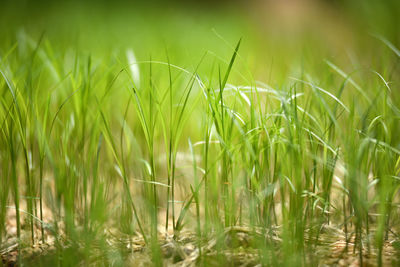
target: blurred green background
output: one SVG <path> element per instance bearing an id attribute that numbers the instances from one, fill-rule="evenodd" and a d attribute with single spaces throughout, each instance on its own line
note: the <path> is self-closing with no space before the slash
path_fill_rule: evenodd
<path id="1" fill-rule="evenodd" d="M 242 63 L 254 74 L 254 78 L 265 80 L 267 76 L 277 83 L 290 73 L 295 72 L 299 65 L 316 64 L 326 58 L 333 58 L 344 65 L 351 65 L 351 56 L 359 56 L 369 62 L 369 55 L 376 55 L 376 39 L 371 35 L 381 35 L 397 46 L 400 42 L 398 30 L 400 23 L 400 1 L 392 0 L 381 1 L 377 0 L 364 1 L 360 0 L 345 1 L 341 0 L 302 0 L 206 1 L 184 0 L 162 1 L 31 1 L 3 1 L 0 10 L 0 33 L 3 39 L 0 46 L 3 52 L 17 41 L 22 31 L 36 42 L 42 35 L 57 49 L 77 48 L 84 53 L 103 57 L 117 54 L 127 48 L 134 50 L 139 61 L 151 57 L 165 60 L 166 50 L 170 50 L 171 61 L 179 65 L 192 64 L 197 61 L 206 50 L 226 59 L 231 54 L 233 45 L 239 38 L 243 38 L 243 44 L 240 51 Z"/>

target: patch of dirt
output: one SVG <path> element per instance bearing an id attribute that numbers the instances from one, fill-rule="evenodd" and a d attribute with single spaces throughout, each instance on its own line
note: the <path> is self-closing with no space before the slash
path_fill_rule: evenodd
<path id="1" fill-rule="evenodd" d="M 183 231 L 176 235 L 161 232 L 158 238 L 164 266 L 217 266 L 223 263 L 228 266 L 260 266 L 263 261 L 259 244 L 267 242 L 271 248 L 271 260 L 273 257 L 274 265 L 278 265 L 283 262 L 281 249 L 282 245 L 280 228 L 271 229 L 267 232 L 261 228 L 235 226 L 227 228 L 220 232 L 211 234 L 206 237 L 198 238 L 194 231 Z M 345 233 L 341 230 L 331 226 L 323 226 L 317 236 L 313 233 L 307 233 L 305 242 L 306 260 L 311 266 L 367 266 L 377 266 L 378 251 L 371 245 L 364 242 L 362 264 L 359 255 L 360 250 L 355 244 L 354 236 L 347 237 L 347 243 Z M 5 266 L 18 266 L 18 255 L 22 255 L 24 262 L 39 262 L 45 257 L 55 255 L 57 250 L 54 239 L 48 238 L 45 243 L 37 241 L 34 246 L 22 245 L 18 246 L 18 241 L 15 237 L 10 236 L 1 244 L 0 253 L 2 261 Z M 151 253 L 144 240 L 140 235 L 129 236 L 121 234 L 118 230 L 110 229 L 107 234 L 107 242 L 110 247 L 127 250 L 126 256 L 123 260 L 127 266 L 152 266 Z M 399 266 L 400 260 L 400 246 L 393 235 L 388 237 L 390 241 L 386 241 L 383 248 L 382 259 L 383 266 Z M 93 255 L 98 261 L 102 261 L 102 251 L 97 252 L 93 251 Z M 68 250 L 68 241 L 57 244 Z M 23 231 L 25 236 L 30 231 Z M 95 263 L 96 259 L 90 261 Z"/>

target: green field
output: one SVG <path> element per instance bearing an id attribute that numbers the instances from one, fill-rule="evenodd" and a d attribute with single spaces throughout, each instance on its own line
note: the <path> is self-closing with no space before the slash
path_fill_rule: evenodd
<path id="1" fill-rule="evenodd" d="M 0 3 L 0 226 L 0 266 L 171 266 L 398 266 L 400 262 L 400 4 L 397 0 L 344 1 L 301 0 L 281 1 L 179 1 L 146 3 L 94 1 L 35 2 L 18 0 Z"/>

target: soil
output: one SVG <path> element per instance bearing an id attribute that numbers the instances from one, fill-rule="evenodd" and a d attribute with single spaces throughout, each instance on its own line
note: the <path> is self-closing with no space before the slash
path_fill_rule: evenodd
<path id="1" fill-rule="evenodd" d="M 279 250 L 281 241 L 279 237 L 279 229 L 265 233 L 260 228 L 256 229 L 248 227 L 229 227 L 219 234 L 215 234 L 202 238 L 201 243 L 193 231 L 181 231 L 178 236 L 163 233 L 159 235 L 159 239 L 164 266 L 219 266 L 223 262 L 228 266 L 261 266 L 261 260 L 257 246 L 257 240 L 268 240 L 272 246 L 278 248 L 274 252 L 275 257 L 280 254 Z M 377 250 L 366 246 L 362 250 L 363 255 L 362 264 L 360 262 L 359 251 L 351 238 L 346 244 L 344 232 L 331 226 L 323 226 L 317 241 L 308 239 L 306 243 L 319 244 L 315 247 L 305 248 L 312 253 L 306 253 L 308 261 L 313 266 L 373 266 L 377 266 Z M 54 239 L 48 238 L 45 243 L 38 241 L 32 246 L 23 246 L 19 249 L 16 237 L 8 235 L 3 243 L 1 243 L 0 252 L 2 263 L 6 266 L 17 266 L 19 251 L 23 261 L 33 266 L 38 262 L 42 262 L 47 256 L 54 256 L 57 250 Z M 122 243 L 127 251 L 124 264 L 128 266 L 151 266 L 151 254 L 142 237 L 138 234 L 133 236 L 123 238 L 115 231 L 110 230 L 108 243 L 120 249 Z M 389 236 L 389 241 L 385 242 L 382 256 L 383 266 L 400 266 L 400 246 L 393 236 Z M 23 231 L 22 240 L 27 239 L 29 231 Z M 96 255 L 90 263 L 97 265 L 102 262 L 96 262 Z M 68 249 L 68 242 L 64 240 L 64 249 Z"/>

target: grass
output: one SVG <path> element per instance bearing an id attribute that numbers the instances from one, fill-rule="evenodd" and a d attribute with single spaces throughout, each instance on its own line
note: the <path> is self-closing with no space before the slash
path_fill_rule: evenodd
<path id="1" fill-rule="evenodd" d="M 165 242 L 178 243 L 185 237 L 192 236 L 197 265 L 239 264 L 229 252 L 256 256 L 256 262 L 263 265 L 316 266 L 328 261 L 328 251 L 334 241 L 344 241 L 343 251 L 353 252 L 359 263 L 370 262 L 379 266 L 386 264 L 385 251 L 389 243 L 397 254 L 390 259 L 393 265 L 399 264 L 399 210 L 400 168 L 399 47 L 390 34 L 390 28 L 381 36 L 378 30 L 372 35 L 353 28 L 358 38 L 347 46 L 349 58 L 331 57 L 332 51 L 344 51 L 332 44 L 327 50 L 324 41 L 316 42 L 307 32 L 293 39 L 301 48 L 294 48 L 282 39 L 260 40 L 245 22 L 233 22 L 244 18 L 229 15 L 213 18 L 222 29 L 222 33 L 203 28 L 183 15 L 177 19 L 172 17 L 134 30 L 138 37 L 149 31 L 157 36 L 155 28 L 170 29 L 165 40 L 156 49 L 144 52 L 146 47 L 158 42 L 146 40 L 140 46 L 135 37 L 121 38 L 122 45 L 116 45 L 115 40 L 96 45 L 95 37 L 107 31 L 79 17 L 71 29 L 81 24 L 87 36 L 77 38 L 75 45 L 65 40 L 68 32 L 49 16 L 44 19 L 57 24 L 43 33 L 37 25 L 22 31 L 11 27 L 0 44 L 0 166 L 0 251 L 7 251 L 11 237 L 16 237 L 19 263 L 29 265 L 124 265 L 142 253 L 149 254 L 152 264 L 160 266 L 172 263 L 165 255 Z M 250 64 L 269 45 L 282 60 L 267 67 L 261 62 Z M 32 259 L 26 248 L 50 243 L 54 250 Z M 162 26 L 165 21 L 178 26 L 185 37 L 181 41 L 170 25 Z M 116 19 L 115 25 L 104 26 L 111 32 L 121 31 L 121 22 Z M 126 18 L 126 27 L 140 18 Z M 145 252 L 134 252 L 138 241 Z M 56 9 L 45 14 L 61 14 Z M 238 28 L 229 27 L 229 23 L 237 23 Z M 130 41 L 138 46 L 133 51 Z"/>

